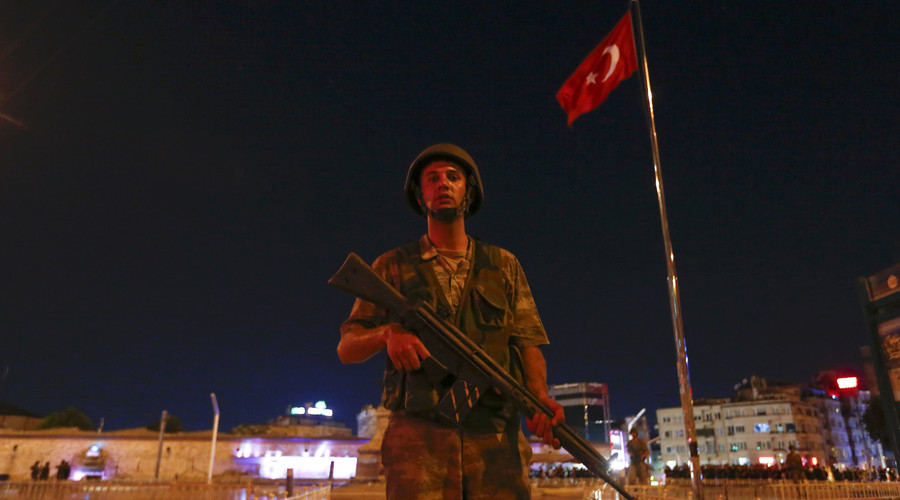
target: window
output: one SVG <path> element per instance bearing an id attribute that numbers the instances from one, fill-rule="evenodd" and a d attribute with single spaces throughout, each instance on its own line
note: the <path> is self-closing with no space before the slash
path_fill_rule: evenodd
<path id="1" fill-rule="evenodd" d="M 756 415 L 761 416 L 763 416 L 767 414 L 767 410 L 764 408 L 760 408 L 756 409 Z"/>
<path id="2" fill-rule="evenodd" d="M 667 438 L 671 438 L 671 431 L 665 431 L 664 433 L 664 437 Z"/>
<path id="3" fill-rule="evenodd" d="M 796 428 L 794 423 L 787 423 L 786 426 L 785 431 L 789 433 L 794 433 L 796 432 Z"/>
<path id="4" fill-rule="evenodd" d="M 770 427 L 768 423 L 757 423 L 759 424 L 754 424 L 754 432 L 757 433 L 769 433 L 770 431 Z"/>

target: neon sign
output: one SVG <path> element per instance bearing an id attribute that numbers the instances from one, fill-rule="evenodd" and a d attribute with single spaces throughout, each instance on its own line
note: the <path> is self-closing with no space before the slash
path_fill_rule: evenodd
<path id="1" fill-rule="evenodd" d="M 329 409 L 324 401 L 317 401 L 313 407 L 293 407 L 289 410 L 291 415 L 304 415 L 325 416 L 329 417 L 333 416 L 333 411 Z"/>
<path id="2" fill-rule="evenodd" d="M 836 380 L 839 389 L 850 389 L 858 387 L 858 382 L 857 377 L 843 377 Z"/>

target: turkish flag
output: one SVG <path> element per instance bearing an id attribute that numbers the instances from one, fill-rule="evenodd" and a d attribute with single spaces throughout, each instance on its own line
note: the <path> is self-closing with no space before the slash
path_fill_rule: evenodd
<path id="1" fill-rule="evenodd" d="M 564 84 L 557 94 L 558 101 L 568 115 L 569 126 L 577 117 L 598 107 L 619 83 L 630 76 L 637 68 L 636 52 L 634 42 L 630 11 L 623 17 L 606 37 L 588 56 Z"/>

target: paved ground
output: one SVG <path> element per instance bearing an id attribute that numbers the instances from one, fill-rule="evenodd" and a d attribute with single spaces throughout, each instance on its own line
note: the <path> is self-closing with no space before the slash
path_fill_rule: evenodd
<path id="1" fill-rule="evenodd" d="M 355 484 L 350 484 L 335 488 L 332 493 L 332 499 L 339 500 L 353 500 L 358 499 L 362 500 L 371 499 L 377 500 L 385 498 L 384 483 Z M 568 487 L 570 488 L 561 487 L 559 488 L 535 488 L 533 495 L 534 500 L 581 500 L 583 493 L 582 488 Z"/>

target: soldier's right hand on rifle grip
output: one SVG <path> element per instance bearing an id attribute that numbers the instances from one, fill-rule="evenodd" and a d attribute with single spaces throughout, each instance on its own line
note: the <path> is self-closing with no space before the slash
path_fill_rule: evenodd
<path id="1" fill-rule="evenodd" d="M 387 353 L 391 360 L 394 366 L 398 370 L 415 370 L 421 368 L 421 360 L 430 356 L 430 353 L 418 337 L 407 330 L 401 325 L 397 323 L 391 323 L 384 326 L 384 335 Z"/>

